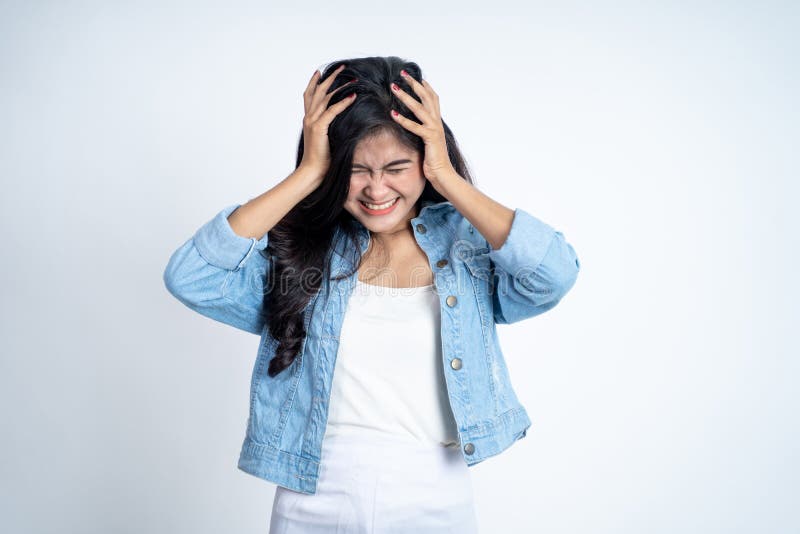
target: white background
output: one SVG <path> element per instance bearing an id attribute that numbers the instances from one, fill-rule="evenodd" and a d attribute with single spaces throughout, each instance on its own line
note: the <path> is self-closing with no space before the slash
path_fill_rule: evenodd
<path id="1" fill-rule="evenodd" d="M 578 283 L 556 308 L 538 318 L 499 328 L 514 386 L 534 423 L 525 439 L 473 468 L 479 519 L 486 533 L 788 533 L 800 530 L 797 501 L 798 465 L 797 216 L 789 212 L 798 199 L 798 8 L 787 2 L 671 2 L 435 3 L 431 2 L 291 3 L 289 8 L 254 2 L 0 2 L 0 138 L 2 290 L 0 393 L 0 515 L 3 531 L 18 533 L 266 533 L 274 486 L 235 468 L 246 425 L 250 375 L 259 338 L 195 314 L 168 294 L 161 277 L 170 254 L 220 208 L 256 196 L 292 172 L 303 112 L 302 92 L 314 69 L 340 58 L 394 54 L 420 64 L 482 190 L 508 207 L 521 207 L 562 231 L 582 261 Z"/>

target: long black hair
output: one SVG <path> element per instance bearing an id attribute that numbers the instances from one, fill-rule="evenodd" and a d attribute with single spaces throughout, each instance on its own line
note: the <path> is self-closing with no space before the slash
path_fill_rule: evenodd
<path id="1" fill-rule="evenodd" d="M 359 254 L 357 227 L 351 224 L 355 218 L 343 207 L 349 193 L 353 155 L 360 140 L 385 132 L 391 133 L 402 143 L 424 156 L 423 140 L 394 121 L 389 114 L 392 108 L 414 121 L 414 115 L 388 88 L 393 81 L 418 101 L 422 101 L 399 73 L 403 69 L 419 82 L 423 74 L 416 63 L 391 56 L 343 59 L 329 64 L 323 71 L 318 83 L 324 82 L 341 64 L 347 64 L 331 85 L 329 92 L 357 78 L 350 88 L 341 90 L 329 100 L 328 107 L 353 92 L 357 93 L 356 100 L 335 117 L 328 130 L 331 162 L 320 186 L 297 204 L 269 231 L 268 246 L 262 253 L 271 256 L 270 289 L 264 294 L 264 307 L 267 311 L 269 332 L 278 342 L 276 353 L 269 363 L 268 373 L 272 378 L 291 365 L 302 346 L 306 333 L 304 325 L 304 311 L 313 294 L 319 290 L 323 276 L 329 276 L 329 254 L 336 228 L 340 229 Z M 449 158 L 456 172 L 469 183 L 473 181 L 450 128 L 442 120 Z M 424 199 L 439 202 L 447 200 L 427 181 L 417 204 L 417 209 Z M 296 166 L 300 165 L 303 157 L 304 139 L 301 131 L 297 153 Z M 357 259 L 355 271 L 360 267 L 361 256 Z M 351 271 L 339 278 L 353 275 Z"/>

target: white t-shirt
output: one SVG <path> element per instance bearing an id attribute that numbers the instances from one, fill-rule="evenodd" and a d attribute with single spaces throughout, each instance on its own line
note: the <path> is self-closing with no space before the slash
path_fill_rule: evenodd
<path id="1" fill-rule="evenodd" d="M 443 371 L 440 326 L 441 322 L 439 297 L 434 285 L 409 288 L 391 288 L 357 281 L 345 313 L 335 365 L 325 436 L 360 433 L 367 439 L 372 431 L 433 445 L 458 446 L 457 428 L 449 403 Z"/>

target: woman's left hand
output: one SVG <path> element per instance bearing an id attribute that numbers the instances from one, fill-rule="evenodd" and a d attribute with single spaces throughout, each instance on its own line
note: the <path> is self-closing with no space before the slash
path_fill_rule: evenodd
<path id="1" fill-rule="evenodd" d="M 438 97 L 426 80 L 419 82 L 403 70 L 401 74 L 422 101 L 422 104 L 395 84 L 391 83 L 391 89 L 398 99 L 407 106 L 422 123 L 422 125 L 404 116 L 392 108 L 390 116 L 406 129 L 419 136 L 423 139 L 425 147 L 423 170 L 425 177 L 435 185 L 438 178 L 448 173 L 456 173 L 454 169 L 448 155 L 443 124 L 440 114 Z"/>

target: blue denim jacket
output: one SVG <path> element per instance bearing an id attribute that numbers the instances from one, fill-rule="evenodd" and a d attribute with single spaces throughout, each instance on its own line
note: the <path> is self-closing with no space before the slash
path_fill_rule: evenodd
<path id="1" fill-rule="evenodd" d="M 305 310 L 306 339 L 292 365 L 272 379 L 266 371 L 278 343 L 268 332 L 262 298 L 268 287 L 267 233 L 261 239 L 241 237 L 233 232 L 226 218 L 239 204 L 229 205 L 201 227 L 171 255 L 162 278 L 169 292 L 191 309 L 209 318 L 261 336 L 252 375 L 247 428 L 238 463 L 238 469 L 295 491 L 314 494 L 320 470 L 321 443 L 325 433 L 329 401 L 341 327 L 349 297 L 355 286 L 357 273 L 336 281 L 331 277 L 353 271 L 354 252 L 337 229 L 332 245 L 330 270 Z M 539 315 L 553 308 L 574 284 L 580 267 L 575 251 L 560 232 L 520 208 L 516 208 L 509 236 L 496 251 L 449 202 L 425 202 L 411 222 L 415 239 L 427 255 L 441 303 L 442 362 L 450 405 L 458 428 L 459 446 L 466 463 L 471 466 L 498 454 L 526 435 L 531 422 L 512 387 L 495 327 Z M 365 253 L 371 238 L 367 228 L 357 221 L 361 251 Z"/>

